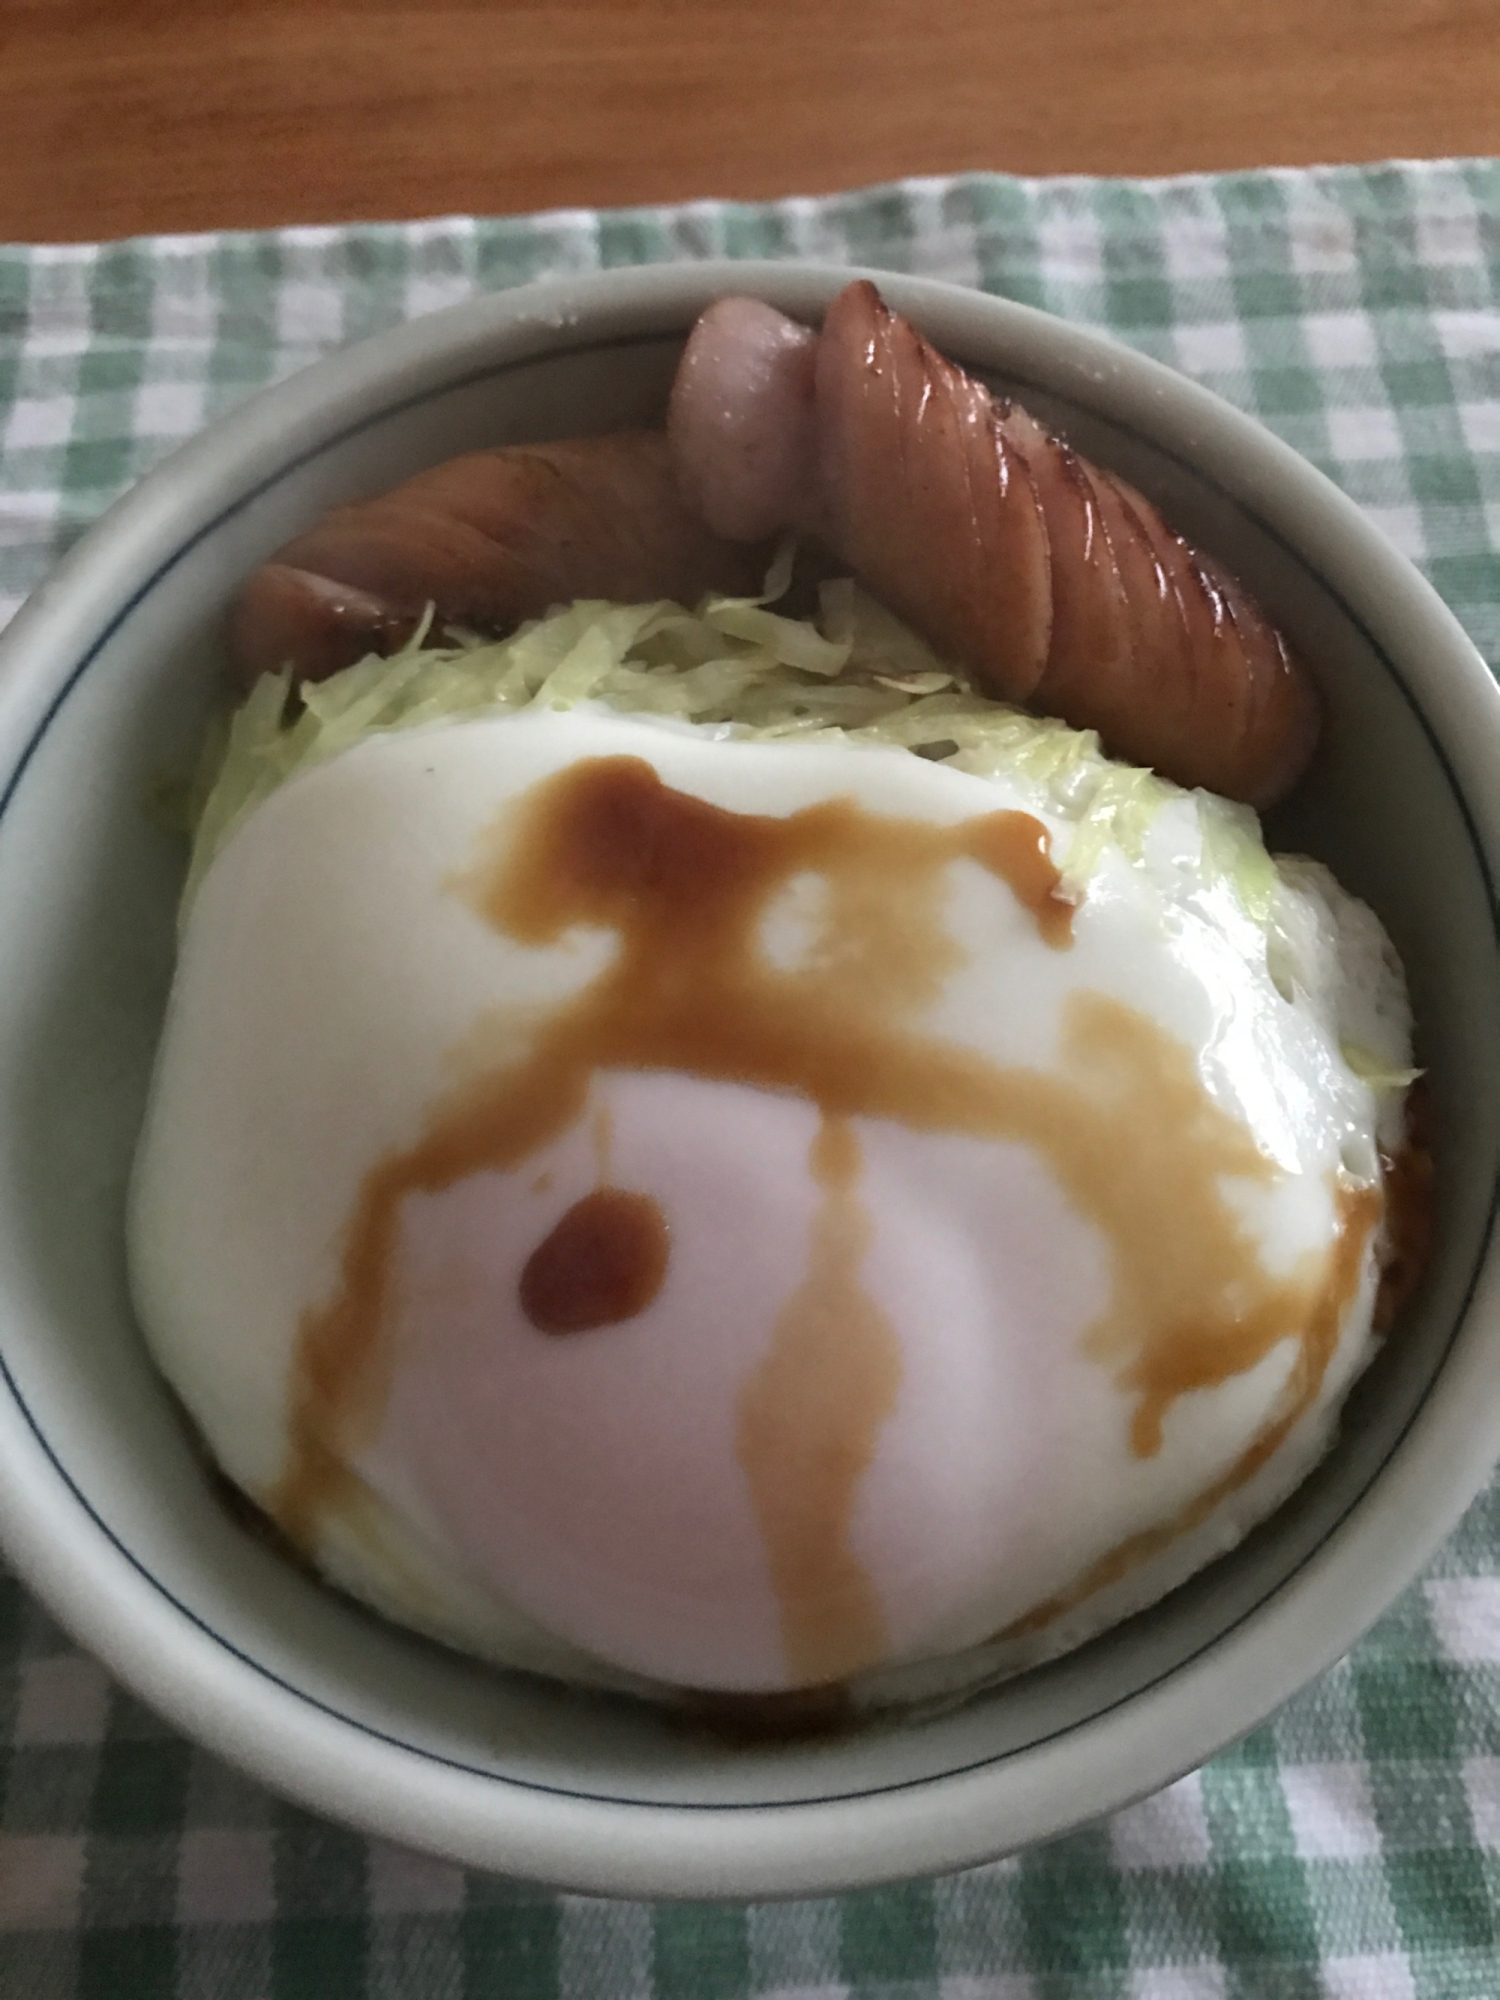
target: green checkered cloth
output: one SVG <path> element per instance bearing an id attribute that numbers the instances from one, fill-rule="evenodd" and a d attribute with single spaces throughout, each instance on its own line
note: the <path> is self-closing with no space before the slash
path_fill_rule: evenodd
<path id="1" fill-rule="evenodd" d="M 731 1908 L 596 1901 L 523 1888 L 355 1836 L 278 1801 L 154 1720 L 65 1638 L 19 1586 L 0 1575 L 0 1996 L 8 2000 L 853 2000 L 1497 2000 L 1500 1985 L 1500 1485 L 1480 1500 L 1432 1570 L 1353 1654 L 1245 1743 L 1149 1801 L 1056 1844 L 963 1875 L 829 1900 Z M 730 204 L 0 250 L 0 622 L 121 488 L 247 392 L 353 339 L 413 315 L 546 274 L 715 255 L 813 257 L 931 275 L 983 287 L 1100 328 L 1185 371 L 1260 418 L 1336 479 L 1431 577 L 1493 664 L 1500 654 L 1500 163 L 1460 162 L 1124 182 L 968 176 L 760 206 Z"/>

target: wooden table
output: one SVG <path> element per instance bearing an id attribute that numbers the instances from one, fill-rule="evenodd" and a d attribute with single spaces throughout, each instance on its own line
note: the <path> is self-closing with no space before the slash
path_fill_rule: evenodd
<path id="1" fill-rule="evenodd" d="M 0 238 L 67 239 L 229 226 L 821 191 L 901 175 L 985 167 L 1034 174 L 1171 170 L 1500 151 L 1500 4 L 1495 0 L 553 0 L 216 0 L 0 0 Z"/>

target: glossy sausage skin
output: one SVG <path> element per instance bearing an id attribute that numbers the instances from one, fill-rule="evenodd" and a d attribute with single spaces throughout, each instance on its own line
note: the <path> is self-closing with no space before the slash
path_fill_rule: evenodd
<path id="1" fill-rule="evenodd" d="M 687 345 L 668 425 L 683 485 L 701 512 L 729 529 L 741 517 L 814 532 L 881 599 L 998 696 L 1097 730 L 1111 753 L 1262 807 L 1285 794 L 1310 759 L 1321 719 L 1311 679 L 1254 600 L 1226 571 L 1171 530 L 1151 503 L 1116 475 L 1095 466 L 941 355 L 864 280 L 848 286 L 831 304 L 820 336 L 801 328 L 778 335 L 758 302 L 723 300 L 705 314 Z M 804 429 L 772 450 L 764 435 L 779 424 Z"/>
<path id="2" fill-rule="evenodd" d="M 230 640 L 237 668 L 246 681 L 290 664 L 300 678 L 319 679 L 370 653 L 394 651 L 409 636 L 430 603 L 437 625 L 498 633 L 578 597 L 639 601 L 659 597 L 694 603 L 706 590 L 753 591 L 764 578 L 768 551 L 714 535 L 681 498 L 663 434 L 637 432 L 474 453 L 441 464 L 379 497 L 335 509 L 252 574 L 231 613 Z"/>

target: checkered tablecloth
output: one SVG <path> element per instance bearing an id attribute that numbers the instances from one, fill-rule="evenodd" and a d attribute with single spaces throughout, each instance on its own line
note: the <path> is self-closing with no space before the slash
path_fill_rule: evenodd
<path id="1" fill-rule="evenodd" d="M 635 1904 L 551 1896 L 356 1837 L 278 1801 L 154 1720 L 71 1645 L 20 1587 L 0 1574 L 0 2000 L 788 2000 L 1500 2000 L 1500 1484 L 1479 1501 L 1438 1562 L 1354 1654 L 1237 1749 L 1157 1797 L 1073 1838 L 967 1874 L 830 1900 L 735 1908 Z M 537 276 L 609 265 L 726 255 L 816 257 L 921 273 L 981 286 L 1111 331 L 1252 411 L 1335 478 L 1431 577 L 1494 665 L 1500 654 L 1500 163 L 1465 162 L 1195 177 L 1153 183 L 970 176 L 762 206 L 694 204 L 682 208 L 0 249 L 0 622 L 112 497 L 178 442 L 256 387 L 391 322 Z"/>

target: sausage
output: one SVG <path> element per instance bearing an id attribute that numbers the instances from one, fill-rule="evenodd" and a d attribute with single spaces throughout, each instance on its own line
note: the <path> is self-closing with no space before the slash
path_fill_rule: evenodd
<path id="1" fill-rule="evenodd" d="M 658 597 L 693 603 L 707 591 L 750 592 L 763 580 L 770 551 L 714 535 L 681 498 L 662 433 L 630 432 L 593 438 L 477 452 L 446 462 L 375 498 L 335 509 L 252 573 L 231 610 L 230 643 L 237 669 L 246 681 L 290 665 L 300 678 L 319 679 L 367 655 L 397 650 L 432 604 L 435 624 L 498 633 L 582 596 L 634 602 Z"/>
<path id="2" fill-rule="evenodd" d="M 818 335 L 750 300 L 722 300 L 703 315 L 689 340 L 674 388 L 668 428 L 680 480 L 694 507 L 723 534 L 788 526 L 817 536 L 879 598 L 996 696 L 1098 731 L 1109 752 L 1261 807 L 1284 795 L 1305 767 L 1317 740 L 1321 713 L 1309 674 L 1257 603 L 1223 567 L 1176 535 L 1149 501 L 1116 475 L 1099 468 L 940 354 L 864 280 L 838 294 Z"/>

